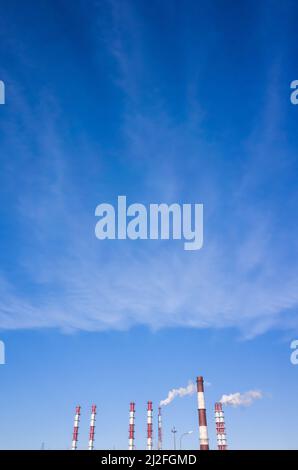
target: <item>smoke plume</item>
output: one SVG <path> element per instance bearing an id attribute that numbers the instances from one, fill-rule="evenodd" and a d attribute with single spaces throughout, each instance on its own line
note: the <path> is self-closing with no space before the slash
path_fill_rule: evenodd
<path id="1" fill-rule="evenodd" d="M 247 407 L 252 405 L 254 401 L 262 398 L 263 396 L 262 392 L 257 390 L 253 390 L 243 393 L 237 392 L 232 394 L 226 395 L 225 394 L 221 396 L 220 402 L 225 405 L 229 405 L 235 407 L 243 406 Z"/>
<path id="2" fill-rule="evenodd" d="M 190 381 L 186 387 L 182 387 L 175 389 L 170 390 L 166 399 L 160 401 L 160 406 L 166 406 L 174 400 L 174 398 L 179 397 L 183 397 L 185 396 L 194 394 L 196 391 L 196 387 L 194 383 Z"/>

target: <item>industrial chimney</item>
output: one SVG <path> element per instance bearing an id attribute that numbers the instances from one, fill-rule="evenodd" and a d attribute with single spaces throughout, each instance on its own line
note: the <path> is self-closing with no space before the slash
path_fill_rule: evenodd
<path id="1" fill-rule="evenodd" d="M 200 450 L 209 450 L 209 443 L 207 425 L 206 411 L 204 393 L 204 380 L 202 376 L 198 376 L 197 379 L 197 386 L 198 408 L 199 430 Z"/>
<path id="2" fill-rule="evenodd" d="M 153 413 L 152 405 L 152 401 L 148 401 L 147 404 L 147 450 L 152 450 L 153 448 L 153 440 L 152 417 L 152 411 Z"/>
<path id="3" fill-rule="evenodd" d="M 130 403 L 129 420 L 129 450 L 134 450 L 135 447 L 134 442 L 135 423 L 135 403 L 133 402 Z"/>
<path id="4" fill-rule="evenodd" d="M 158 450 L 162 450 L 162 420 L 161 411 L 161 407 L 159 407 L 158 410 Z"/>
<path id="5" fill-rule="evenodd" d="M 88 450 L 93 450 L 94 448 L 95 432 L 95 428 L 96 410 L 96 405 L 92 405 L 90 423 L 89 442 L 88 446 Z"/>
<path id="6" fill-rule="evenodd" d="M 79 427 L 80 418 L 81 408 L 82 407 L 78 406 L 76 408 L 75 414 L 74 425 L 72 441 L 72 450 L 76 450 L 77 448 L 78 437 Z"/>
<path id="7" fill-rule="evenodd" d="M 215 404 L 215 420 L 216 426 L 217 442 L 218 450 L 226 450 L 227 448 L 226 433 L 225 428 L 224 413 L 222 407 L 222 403 L 218 402 L 216 403 Z"/>

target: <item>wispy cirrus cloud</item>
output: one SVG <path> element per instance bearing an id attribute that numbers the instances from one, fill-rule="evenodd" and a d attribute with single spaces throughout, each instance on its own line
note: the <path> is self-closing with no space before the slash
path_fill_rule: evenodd
<path id="1" fill-rule="evenodd" d="M 2 266 L 0 316 L 0 327 L 8 329 L 53 327 L 67 331 L 86 330 L 125 329 L 135 325 L 145 325 L 153 329 L 168 327 L 211 328 L 237 328 L 245 337 L 252 337 L 273 328 L 297 325 L 294 315 L 298 305 L 298 271 L 293 254 L 297 251 L 297 238 L 291 226 L 280 223 L 282 205 L 275 194 L 262 194 L 262 186 L 275 185 L 277 172 L 286 181 L 291 168 L 281 164 L 279 147 L 283 145 L 283 156 L 291 166 L 293 148 L 285 145 L 280 132 L 283 110 L 276 87 L 264 94 L 265 111 L 258 109 L 249 128 L 234 148 L 225 132 L 215 137 L 206 127 L 204 119 L 210 119 L 203 100 L 189 104 L 189 90 L 179 99 L 185 101 L 186 112 L 178 119 L 172 112 L 158 89 L 153 88 L 149 99 L 143 83 L 158 83 L 158 74 L 153 74 L 143 55 L 151 47 L 141 27 L 141 21 L 132 4 L 107 3 L 113 6 L 108 31 L 93 37 L 94 44 L 105 49 L 114 61 L 109 73 L 113 76 L 115 86 L 120 87 L 124 98 L 118 132 L 122 140 L 107 150 L 103 143 L 88 135 L 87 126 L 74 140 L 67 113 L 49 91 L 43 96 L 42 105 L 32 107 L 21 92 L 14 104 L 14 111 L 4 127 L 7 179 L 13 202 L 10 216 L 16 221 L 20 247 L 18 255 L 11 253 L 12 270 Z M 198 253 L 185 253 L 178 242 L 158 242 L 98 241 L 94 235 L 96 205 L 101 202 L 115 202 L 117 195 L 126 190 L 130 202 L 203 202 L 205 209 L 205 245 Z M 294 189 L 290 186 L 282 189 L 285 198 L 297 201 Z M 117 156 L 114 170 L 110 172 L 107 154 Z M 193 76 L 184 76 L 185 82 L 193 88 Z M 21 162 L 22 174 L 12 178 Z M 22 190 L 13 192 L 15 181 Z M 95 183 L 91 176 L 95 172 L 98 176 Z M 244 156 L 238 160 L 233 154 Z M 126 174 L 120 172 L 127 165 Z M 280 119 L 276 121 L 277 109 Z"/>

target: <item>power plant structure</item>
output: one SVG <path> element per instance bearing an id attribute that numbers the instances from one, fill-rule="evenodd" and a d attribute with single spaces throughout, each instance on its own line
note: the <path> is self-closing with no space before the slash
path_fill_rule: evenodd
<path id="1" fill-rule="evenodd" d="M 148 401 L 147 404 L 147 450 L 152 450 L 153 448 L 153 419 L 152 421 L 153 414 L 152 401 Z"/>
<path id="2" fill-rule="evenodd" d="M 227 448 L 227 444 L 225 426 L 224 413 L 222 407 L 222 403 L 218 402 L 216 403 L 215 404 L 215 420 L 216 426 L 217 442 L 218 450 L 226 450 Z"/>
<path id="3" fill-rule="evenodd" d="M 206 410 L 204 392 L 204 380 L 202 376 L 198 376 L 197 379 L 197 389 L 198 409 L 199 431 L 200 450 L 209 450 L 209 444 L 207 424 Z"/>
<path id="4" fill-rule="evenodd" d="M 77 448 L 78 439 L 79 427 L 80 418 L 81 408 L 82 407 L 78 406 L 76 408 L 75 415 L 73 432 L 72 443 L 72 450 L 76 450 Z"/>
<path id="5" fill-rule="evenodd" d="M 135 430 L 135 403 L 133 402 L 130 403 L 129 420 L 129 450 L 134 450 L 135 448 L 134 440 Z"/>
<path id="6" fill-rule="evenodd" d="M 90 424 L 89 439 L 88 450 L 93 450 L 94 448 L 95 432 L 95 428 L 96 410 L 96 405 L 92 405 L 91 412 Z"/>
<path id="7" fill-rule="evenodd" d="M 204 387 L 204 380 L 202 376 L 198 376 L 196 380 L 197 403 L 198 417 L 199 445 L 199 450 L 209 450 L 209 443 L 206 410 Z M 227 450 L 227 445 L 226 432 L 223 407 L 221 402 L 216 402 L 214 407 L 217 443 L 217 450 Z M 147 406 L 146 449 L 150 451 L 153 450 L 153 405 L 152 401 L 148 401 Z M 130 402 L 129 409 L 128 444 L 128 449 L 132 451 L 136 449 L 135 442 L 135 402 Z M 81 406 L 76 406 L 71 448 L 73 450 L 77 450 L 78 444 L 79 429 L 81 416 Z M 94 403 L 91 408 L 90 427 L 89 434 L 88 449 L 93 451 L 95 440 L 95 427 L 97 407 Z M 162 451 L 163 447 L 162 412 L 162 401 L 161 404 L 158 408 L 157 425 L 158 423 L 157 442 L 157 449 Z"/>
<path id="8" fill-rule="evenodd" d="M 162 450 L 162 421 L 161 408 L 159 405 L 158 412 L 158 450 Z"/>

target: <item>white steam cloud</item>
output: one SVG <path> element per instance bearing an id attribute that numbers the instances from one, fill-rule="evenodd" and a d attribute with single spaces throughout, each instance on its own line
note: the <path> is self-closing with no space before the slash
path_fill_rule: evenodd
<path id="1" fill-rule="evenodd" d="M 194 383 L 190 381 L 186 387 L 182 387 L 175 389 L 170 390 L 166 399 L 160 401 L 160 406 L 166 406 L 172 402 L 176 397 L 183 397 L 185 396 L 194 394 L 196 391 L 196 387 Z"/>
<path id="2" fill-rule="evenodd" d="M 263 397 L 263 393 L 260 391 L 256 390 L 252 390 L 244 393 L 237 392 L 232 394 L 226 395 L 225 394 L 221 396 L 220 402 L 225 405 L 229 405 L 235 407 L 243 406 L 247 407 L 252 405 L 255 400 L 259 400 Z"/>

